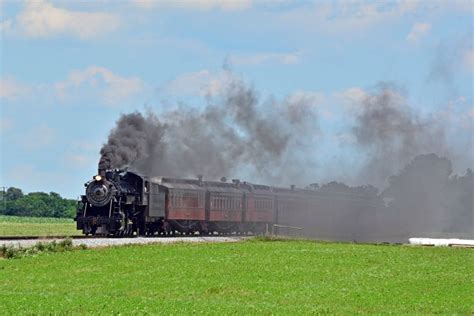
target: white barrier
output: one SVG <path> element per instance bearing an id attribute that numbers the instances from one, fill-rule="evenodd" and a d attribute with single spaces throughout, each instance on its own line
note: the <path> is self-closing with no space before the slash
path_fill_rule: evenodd
<path id="1" fill-rule="evenodd" d="M 457 246 L 470 247 L 474 247 L 474 240 L 462 239 L 452 238 L 448 239 L 436 238 L 409 238 L 409 243 L 415 245 L 436 246 Z"/>

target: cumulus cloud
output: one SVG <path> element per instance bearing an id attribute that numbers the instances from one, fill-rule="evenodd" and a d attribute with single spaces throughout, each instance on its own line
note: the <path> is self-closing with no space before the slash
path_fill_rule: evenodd
<path id="1" fill-rule="evenodd" d="M 336 104 L 340 104 L 345 108 L 351 110 L 352 108 L 352 110 L 360 104 L 368 95 L 367 91 L 359 87 L 351 87 L 339 92 L 334 93 L 334 97 L 336 102 Z"/>
<path id="2" fill-rule="evenodd" d="M 79 167 L 84 168 L 92 166 L 96 163 L 97 159 L 97 152 L 99 152 L 102 145 L 100 140 L 87 141 L 79 140 L 73 140 L 68 142 L 68 148 L 65 148 L 65 152 L 62 157 L 61 162 L 65 167 L 70 168 L 75 168 Z"/>
<path id="3" fill-rule="evenodd" d="M 82 88 L 86 88 L 94 94 L 98 94 L 101 99 L 107 104 L 111 105 L 116 104 L 134 95 L 143 91 L 144 87 L 143 81 L 137 77 L 122 77 L 103 67 L 91 66 L 83 70 L 73 70 L 64 81 L 58 82 L 54 85 L 57 94 L 60 99 L 66 99 L 78 92 L 80 92 Z"/>
<path id="4" fill-rule="evenodd" d="M 68 10 L 63 8 L 59 8 L 48 2 L 43 0 L 28 0 L 18 15 L 13 18 L 2 21 L 2 31 L 12 31 L 17 32 L 27 37 L 36 38 L 47 38 L 62 35 L 71 35 L 84 40 L 101 36 L 117 29 L 120 24 L 119 17 L 111 13 L 99 12 L 88 12 Z"/>
<path id="5" fill-rule="evenodd" d="M 431 24 L 427 23 L 415 23 L 412 28 L 410 32 L 407 36 L 407 40 L 413 42 L 414 42 L 418 41 L 421 37 L 425 35 L 429 32 L 431 28 Z"/>
<path id="6" fill-rule="evenodd" d="M 24 139 L 22 143 L 25 148 L 32 150 L 39 149 L 52 145 L 56 138 L 57 134 L 56 130 L 48 126 L 48 125 L 44 123 L 29 129 L 31 130 L 24 135 Z"/>
<path id="7" fill-rule="evenodd" d="M 222 91 L 235 79 L 233 74 L 230 72 L 225 70 L 217 72 L 212 72 L 208 70 L 201 70 L 196 72 L 186 73 L 177 77 L 165 85 L 162 89 L 165 93 L 178 96 L 180 95 L 197 96 L 213 96 L 217 95 Z"/>
<path id="8" fill-rule="evenodd" d="M 349 32 L 350 35 L 356 35 L 355 31 L 367 28 L 380 23 L 385 23 L 396 20 L 402 16 L 416 11 L 421 4 L 416 1 L 398 1 L 389 5 L 386 2 L 380 1 L 369 2 L 365 1 L 348 1 L 341 0 L 337 1 L 316 1 L 313 3 L 296 6 L 290 10 L 278 11 L 272 14 L 280 24 L 302 27 L 306 30 L 313 30 L 318 32 L 333 33 Z"/>
<path id="9" fill-rule="evenodd" d="M 143 0 L 131 0 L 131 3 L 140 8 L 149 9 L 154 7 L 167 8 L 187 9 L 196 10 L 208 10 L 217 9 L 227 11 L 232 11 L 243 10 L 251 8 L 253 4 L 253 0 L 167 0 L 163 1 Z"/>
<path id="10" fill-rule="evenodd" d="M 464 66 L 465 64 L 465 69 L 471 72 L 474 72 L 474 50 L 472 49 L 465 51 L 463 56 Z"/>
<path id="11" fill-rule="evenodd" d="M 3 78 L 0 78 L 0 99 L 4 99 L 11 100 L 17 99 L 25 95 L 30 93 L 30 89 L 28 86 L 18 82 L 12 77 L 7 77 Z"/>
<path id="12" fill-rule="evenodd" d="M 13 121 L 11 119 L 7 118 L 1 118 L 0 121 L 0 133 L 3 133 L 10 129 L 13 125 Z"/>
<path id="13" fill-rule="evenodd" d="M 293 64 L 297 64 L 300 60 L 300 52 L 295 52 L 293 53 L 261 53 L 255 54 L 234 56 L 230 56 L 229 61 L 231 64 L 240 65 L 259 65 L 265 63 Z"/>
<path id="14" fill-rule="evenodd" d="M 29 85 L 19 82 L 12 77 L 0 78 L 0 99 L 4 99 L 9 101 L 26 100 L 34 99 L 39 102 L 58 101 L 62 103 L 66 103 L 75 100 L 93 99 L 107 105 L 115 105 L 126 101 L 132 97 L 143 92 L 145 88 L 145 84 L 139 77 L 129 77 L 121 76 L 104 67 L 95 66 L 91 66 L 84 69 L 71 71 L 67 77 L 63 80 L 51 83 Z"/>

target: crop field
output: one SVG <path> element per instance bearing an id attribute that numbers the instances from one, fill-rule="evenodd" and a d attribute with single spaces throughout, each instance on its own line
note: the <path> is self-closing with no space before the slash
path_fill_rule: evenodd
<path id="1" fill-rule="evenodd" d="M 74 219 L 62 218 L 27 217 L 11 216 L 6 216 L 0 215 L 0 236 L 40 236 L 63 235 L 73 236 L 74 235 L 80 235 L 80 231 L 76 230 Z"/>
<path id="2" fill-rule="evenodd" d="M 433 314 L 474 313 L 473 286 L 474 282 L 473 249 L 427 248 L 409 246 L 365 245 L 303 241 L 272 241 L 257 239 L 238 243 L 178 244 L 114 247 L 45 254 L 17 259 L 0 259 L 0 304 L 4 314 L 86 314 L 141 314 L 145 313 L 180 314 L 267 314 L 356 313 Z"/>

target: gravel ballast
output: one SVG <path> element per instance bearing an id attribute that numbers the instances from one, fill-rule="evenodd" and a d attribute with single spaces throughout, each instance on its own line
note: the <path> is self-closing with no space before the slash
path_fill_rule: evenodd
<path id="1" fill-rule="evenodd" d="M 199 237 L 146 237 L 124 238 L 94 238 L 74 239 L 72 240 L 73 246 L 85 245 L 89 248 L 103 247 L 136 244 L 167 243 L 184 242 L 194 243 L 213 242 L 237 242 L 243 240 L 243 237 L 215 236 L 217 237 Z M 24 247 L 30 247 L 40 242 L 48 243 L 54 241 L 58 242 L 65 239 L 36 239 L 32 240 L 0 240 L 0 246 L 7 245 L 5 246 Z"/>

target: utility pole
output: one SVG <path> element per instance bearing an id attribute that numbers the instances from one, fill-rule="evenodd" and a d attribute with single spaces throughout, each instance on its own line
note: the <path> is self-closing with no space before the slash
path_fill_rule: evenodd
<path id="1" fill-rule="evenodd" d="M 3 206 L 2 211 L 5 212 L 6 210 L 6 193 L 7 187 L 0 187 L 0 192 L 2 192 L 1 197 L 2 204 Z"/>

